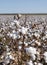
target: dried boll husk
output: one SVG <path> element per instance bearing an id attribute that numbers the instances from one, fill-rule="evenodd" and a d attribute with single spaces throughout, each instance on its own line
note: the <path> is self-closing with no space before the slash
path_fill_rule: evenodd
<path id="1" fill-rule="evenodd" d="M 37 39 L 35 42 L 38 46 L 41 46 L 41 41 L 40 43 Z"/>

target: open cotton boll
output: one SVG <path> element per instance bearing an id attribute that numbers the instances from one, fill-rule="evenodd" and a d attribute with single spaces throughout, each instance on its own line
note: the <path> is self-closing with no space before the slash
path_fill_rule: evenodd
<path id="1" fill-rule="evenodd" d="M 11 32 L 7 33 L 7 36 L 11 35 L 10 34 L 10 33 Z"/>
<path id="2" fill-rule="evenodd" d="M 37 59 L 35 58 L 37 57 L 33 54 L 31 54 L 32 61 L 33 60 Z"/>
<path id="3" fill-rule="evenodd" d="M 27 65 L 33 65 L 33 62 L 30 60 L 31 61 L 27 62 Z"/>
<path id="4" fill-rule="evenodd" d="M 8 52 L 7 51 L 6 55 L 10 55 L 12 53 Z"/>
<path id="5" fill-rule="evenodd" d="M 11 55 L 9 55 L 9 58 L 13 60 L 14 60 L 14 57 Z"/>
<path id="6" fill-rule="evenodd" d="M 20 17 L 23 15 L 19 14 L 17 15 Z"/>
<path id="7" fill-rule="evenodd" d="M 4 55 L 2 55 L 1 58 L 2 60 L 4 57 Z"/>
<path id="8" fill-rule="evenodd" d="M 14 34 L 10 33 L 10 37 L 14 36 L 12 35 Z"/>
<path id="9" fill-rule="evenodd" d="M 18 49 L 21 50 L 22 46 L 18 46 Z"/>
<path id="10" fill-rule="evenodd" d="M 47 29 L 45 32 L 46 36 L 47 34 Z"/>
<path id="11" fill-rule="evenodd" d="M 15 39 L 17 38 L 17 35 L 15 34 L 13 34 L 12 38 Z"/>
<path id="12" fill-rule="evenodd" d="M 47 30 L 46 29 L 45 34 L 47 34 Z"/>
<path id="13" fill-rule="evenodd" d="M 6 44 L 6 50 L 7 52 L 11 50 L 9 48 Z"/>
<path id="14" fill-rule="evenodd" d="M 39 39 L 40 35 L 40 34 L 35 32 L 34 34 L 36 38 L 37 36 Z"/>
<path id="15" fill-rule="evenodd" d="M 16 35 L 15 31 L 11 31 L 14 33 L 8 33 L 7 35 L 11 38 L 16 39 L 17 37 L 17 33 Z"/>
<path id="16" fill-rule="evenodd" d="M 8 31 L 7 36 L 12 37 L 13 35 L 13 34 L 9 32 Z"/>
<path id="17" fill-rule="evenodd" d="M 44 52 L 43 56 L 44 55 L 45 62 L 47 63 L 47 52 Z"/>
<path id="18" fill-rule="evenodd" d="M 22 27 L 21 31 L 23 35 L 24 34 L 28 34 L 27 33 L 28 28 Z"/>
<path id="19" fill-rule="evenodd" d="M 28 46 L 28 43 L 24 42 L 25 46 Z"/>
<path id="20" fill-rule="evenodd" d="M 44 35 L 42 39 L 45 40 L 47 37 L 47 33 L 45 37 Z"/>
<path id="21" fill-rule="evenodd" d="M 9 59 L 5 59 L 4 61 L 4 65 L 6 65 L 11 62 L 10 61 Z"/>
<path id="22" fill-rule="evenodd" d="M 13 30 L 12 33 L 15 33 L 17 31 Z"/>
<path id="23" fill-rule="evenodd" d="M 46 35 L 47 37 L 47 34 Z"/>
<path id="24" fill-rule="evenodd" d="M 15 20 L 14 19 L 14 23 L 18 26 L 20 25 L 19 21 Z"/>
<path id="25" fill-rule="evenodd" d="M 28 47 L 30 48 L 24 48 L 26 49 L 26 53 L 31 56 L 33 55 L 31 54 L 36 54 L 36 48 L 32 47 Z"/>
<path id="26" fill-rule="evenodd" d="M 6 55 L 4 60 L 4 64 L 8 64 L 10 62 L 9 55 Z"/>
<path id="27" fill-rule="evenodd" d="M 15 23 L 13 22 L 11 22 L 10 27 L 15 25 Z"/>
<path id="28" fill-rule="evenodd" d="M 37 65 L 37 62 L 34 62 L 34 65 Z"/>
<path id="29" fill-rule="evenodd" d="M 18 29 L 18 32 L 21 32 L 21 29 Z"/>
<path id="30" fill-rule="evenodd" d="M 18 44 L 20 44 L 20 45 L 24 43 L 21 41 L 20 40 Z"/>
<path id="31" fill-rule="evenodd" d="M 5 57 L 4 62 L 6 64 L 10 63 L 10 60 L 14 60 L 14 56 L 13 58 L 11 54 L 7 54 Z"/>
<path id="32" fill-rule="evenodd" d="M 37 65 L 44 65 L 42 63 L 38 63 Z"/>

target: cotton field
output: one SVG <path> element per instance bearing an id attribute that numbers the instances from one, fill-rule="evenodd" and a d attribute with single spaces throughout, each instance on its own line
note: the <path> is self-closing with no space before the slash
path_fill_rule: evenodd
<path id="1" fill-rule="evenodd" d="M 18 14 L 14 15 L 10 14 L 12 15 L 0 15 L 0 65 L 47 65 L 47 15 L 39 14 Z"/>

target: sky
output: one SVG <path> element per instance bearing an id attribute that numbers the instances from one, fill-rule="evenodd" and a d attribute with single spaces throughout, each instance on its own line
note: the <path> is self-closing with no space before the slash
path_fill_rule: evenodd
<path id="1" fill-rule="evenodd" d="M 47 13 L 47 0 L 0 0 L 0 13 Z"/>

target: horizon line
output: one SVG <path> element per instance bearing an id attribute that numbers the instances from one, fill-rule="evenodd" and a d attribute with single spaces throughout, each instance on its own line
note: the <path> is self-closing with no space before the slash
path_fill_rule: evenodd
<path id="1" fill-rule="evenodd" d="M 47 15 L 47 13 L 0 13 L 0 15 L 14 15 L 18 14 L 27 15 Z"/>

